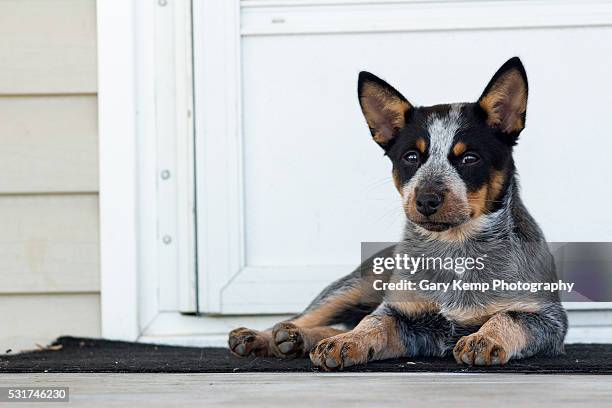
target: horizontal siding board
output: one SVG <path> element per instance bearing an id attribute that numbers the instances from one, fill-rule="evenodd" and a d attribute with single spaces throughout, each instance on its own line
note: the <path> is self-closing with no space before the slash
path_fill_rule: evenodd
<path id="1" fill-rule="evenodd" d="M 59 295 L 47 294 L 40 295 L 0 295 L 0 355 L 8 350 L 15 352 L 37 348 L 35 344 L 46 345 L 58 337 L 64 335 L 100 337 L 100 298 L 98 294 L 63 294 Z"/>
<path id="2" fill-rule="evenodd" d="M 94 194 L 84 195 L 0 196 L 0 293 L 95 292 L 100 290 L 99 274 L 98 197 Z"/>
<path id="3" fill-rule="evenodd" d="M 95 93 L 97 88 L 96 69 L 96 23 L 95 0 L 1 0 L 0 5 L 0 89 L 0 94 L 91 93 Z"/>
<path id="4" fill-rule="evenodd" d="M 97 98 L 94 94 L 89 96 L 46 96 L 0 97 L 0 134 L 3 138 L 0 146 L 0 193 L 98 192 Z"/>

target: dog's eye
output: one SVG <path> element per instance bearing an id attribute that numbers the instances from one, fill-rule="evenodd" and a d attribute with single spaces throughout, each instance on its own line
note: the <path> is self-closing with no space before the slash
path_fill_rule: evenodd
<path id="1" fill-rule="evenodd" d="M 474 153 L 467 153 L 462 157 L 461 164 L 464 165 L 468 165 L 477 163 L 480 159 L 480 157 Z"/>
<path id="2" fill-rule="evenodd" d="M 402 156 L 402 160 L 406 163 L 412 165 L 418 164 L 420 160 L 419 152 L 415 151 L 408 151 Z"/>

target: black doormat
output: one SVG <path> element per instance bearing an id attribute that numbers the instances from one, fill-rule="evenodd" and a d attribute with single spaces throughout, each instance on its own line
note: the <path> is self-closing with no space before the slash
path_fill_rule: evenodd
<path id="1" fill-rule="evenodd" d="M 204 348 L 165 346 L 84 338 L 60 337 L 52 346 L 38 351 L 0 356 L 0 373 L 38 373 L 43 372 L 62 373 L 229 373 L 252 372 L 309 372 L 318 371 L 308 359 L 286 360 L 274 358 L 238 358 L 232 355 L 224 348 Z M 612 374 L 612 344 L 577 344 L 566 346 L 566 355 L 557 357 L 535 357 L 511 362 L 502 367 L 469 367 L 457 365 L 452 358 L 403 358 L 369 363 L 365 365 L 346 368 L 344 372 L 403 372 L 508 373 L 559 374 Z"/>

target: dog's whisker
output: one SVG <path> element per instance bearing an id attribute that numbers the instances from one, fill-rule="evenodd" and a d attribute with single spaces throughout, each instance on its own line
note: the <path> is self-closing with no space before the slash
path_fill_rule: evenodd
<path id="1" fill-rule="evenodd" d="M 371 192 L 382 187 L 386 187 L 391 184 L 391 178 L 386 177 L 388 178 L 371 183 L 364 188 L 365 192 Z"/>
<path id="2" fill-rule="evenodd" d="M 405 215 L 401 206 L 393 205 L 394 206 L 385 211 L 377 218 L 376 222 L 382 222 L 386 220 L 391 219 L 392 221 L 390 225 L 394 224 L 399 220 L 404 221 Z"/>

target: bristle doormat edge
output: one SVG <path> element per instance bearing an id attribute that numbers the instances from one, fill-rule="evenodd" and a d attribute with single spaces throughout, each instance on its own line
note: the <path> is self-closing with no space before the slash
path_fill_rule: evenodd
<path id="1" fill-rule="evenodd" d="M 24 353 L 0 355 L 0 373 L 225 373 L 264 372 L 319 372 L 307 358 L 289 360 L 274 358 L 239 358 L 231 355 L 226 348 L 168 346 L 87 338 L 60 337 L 52 345 Z M 443 358 L 408 357 L 374 362 L 358 366 L 346 368 L 344 372 L 435 372 L 458 373 L 510 373 L 535 374 L 612 374 L 612 344 L 572 344 L 566 346 L 566 355 L 554 357 L 532 357 L 527 359 L 512 361 L 503 366 L 487 367 L 470 367 L 458 365 L 451 357 Z"/>

